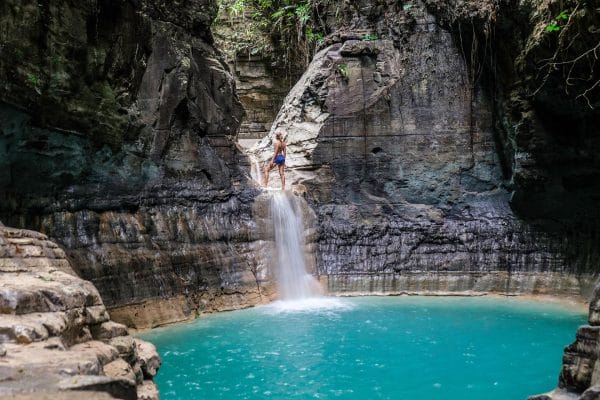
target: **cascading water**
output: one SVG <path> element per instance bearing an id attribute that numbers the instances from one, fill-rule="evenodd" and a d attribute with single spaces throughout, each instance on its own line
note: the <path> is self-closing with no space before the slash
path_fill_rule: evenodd
<path id="1" fill-rule="evenodd" d="M 275 244 L 275 256 L 271 260 L 273 268 L 277 275 L 280 296 L 281 300 L 301 300 L 315 297 L 319 295 L 319 285 L 312 275 L 307 274 L 305 254 L 303 248 L 303 226 L 302 213 L 295 195 L 284 192 L 273 192 L 271 199 L 271 214 L 273 225 Z"/>
<path id="2" fill-rule="evenodd" d="M 259 184 L 261 184 L 262 178 L 262 172 L 260 166 L 258 162 L 255 158 L 254 156 L 250 155 L 249 158 L 250 158 L 251 166 L 250 174 L 252 179 Z"/>

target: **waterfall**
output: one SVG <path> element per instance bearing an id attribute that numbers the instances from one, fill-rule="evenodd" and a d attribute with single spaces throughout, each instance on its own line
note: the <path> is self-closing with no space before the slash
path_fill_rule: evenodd
<path id="1" fill-rule="evenodd" d="M 273 226 L 275 243 L 275 256 L 271 258 L 271 264 L 277 275 L 280 296 L 281 300 L 300 300 L 319 296 L 319 285 L 315 278 L 306 271 L 306 261 L 304 249 L 302 213 L 295 195 L 284 192 L 273 192 L 271 199 L 271 214 Z"/>
<path id="2" fill-rule="evenodd" d="M 262 171 L 260 167 L 259 163 L 254 156 L 250 155 L 251 169 L 250 173 L 251 177 L 256 183 L 261 184 L 262 180 Z"/>

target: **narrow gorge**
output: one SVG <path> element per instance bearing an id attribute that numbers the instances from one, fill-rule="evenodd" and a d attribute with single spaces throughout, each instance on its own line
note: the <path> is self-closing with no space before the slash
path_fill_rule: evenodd
<path id="1" fill-rule="evenodd" d="M 21 381 L 13 376 L 20 367 L 5 366 L 22 347 L 83 352 L 91 361 L 76 373 L 105 383 L 91 389 L 121 398 L 157 398 L 152 378 L 160 364 L 156 354 L 142 356 L 125 328 L 145 329 L 194 319 L 204 314 L 266 304 L 279 297 L 278 276 L 271 263 L 277 234 L 271 227 L 273 195 L 251 177 L 253 160 L 261 166 L 272 155 L 275 132 L 283 132 L 288 149 L 286 197 L 298 200 L 293 208 L 303 216 L 303 250 L 308 254 L 307 267 L 326 295 L 544 295 L 590 302 L 595 314 L 600 253 L 600 104 L 599 72 L 600 10 L 592 0 L 532 0 L 290 1 L 264 1 L 52 0 L 5 0 L 0 7 L 0 221 L 9 228 L 0 228 L 0 344 L 0 382 Z M 559 386 L 575 398 L 597 383 L 597 318 L 590 316 L 590 327 L 580 329 L 576 343 L 566 349 Z M 53 374 L 38 389 L 65 390 L 64 382 Z M 1 384 L 0 396 L 32 389 Z M 71 285 L 84 288 L 69 301 Z M 55 322 L 34 321 L 37 312 Z M 279 189 L 278 179 L 271 179 L 271 189 Z M 51 260 L 30 262 L 32 256 Z"/>

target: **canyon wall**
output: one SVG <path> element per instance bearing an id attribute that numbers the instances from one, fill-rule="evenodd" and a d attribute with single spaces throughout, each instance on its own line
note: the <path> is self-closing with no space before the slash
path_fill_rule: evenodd
<path id="1" fill-rule="evenodd" d="M 543 46 L 544 11 L 551 16 L 547 3 L 522 3 L 513 14 L 505 3 L 436 1 L 395 3 L 382 1 L 375 4 L 357 2 L 335 11 L 342 16 L 300 81 L 288 95 L 271 131 L 284 131 L 288 145 L 288 182 L 301 186 L 318 217 L 318 273 L 324 285 L 333 293 L 394 293 L 487 292 L 589 295 L 594 285 L 599 259 L 599 233 L 598 180 L 592 178 L 600 171 L 597 154 L 588 149 L 600 149 L 598 126 L 589 122 L 598 116 L 597 109 L 586 110 L 582 101 L 562 111 L 577 110 L 586 121 L 572 125 L 580 140 L 572 139 L 546 122 L 552 116 L 532 98 L 525 95 L 525 83 L 532 71 L 519 69 Z M 510 48 L 502 48 L 502 37 L 524 20 L 529 21 L 517 29 L 521 35 Z M 272 150 L 272 135 L 264 139 L 254 151 L 257 158 L 265 160 Z M 513 112 L 517 105 L 528 110 Z M 496 25 L 496 37 L 489 36 Z"/>
<path id="2" fill-rule="evenodd" d="M 252 211 L 254 197 L 258 192 L 248 177 L 246 159 L 234 143 L 243 111 L 235 91 L 235 84 L 213 41 L 210 28 L 217 9 L 214 1 L 185 2 L 166 5 L 158 1 L 126 2 L 4 1 L 0 7 L 0 85 L 0 218 L 5 224 L 42 231 L 64 247 L 77 273 L 97 287 L 114 318 L 133 326 L 146 327 L 195 317 L 199 312 L 243 307 L 268 299 L 269 281 L 263 266 L 257 265 L 254 257 L 257 237 Z"/>
<path id="3" fill-rule="evenodd" d="M 585 108 L 579 95 L 557 96 L 563 80 L 551 73 L 535 97 L 537 62 L 550 54 L 559 37 L 544 33 L 547 22 L 560 11 L 558 2 L 382 1 L 334 4 L 322 14 L 329 32 L 308 70 L 286 99 L 274 126 L 287 133 L 289 180 L 314 209 L 316 226 L 309 234 L 317 259 L 315 272 L 330 293 L 475 292 L 582 294 L 591 292 L 599 258 L 598 108 Z M 235 145 L 243 111 L 230 70 L 217 49 L 210 28 L 218 10 L 215 1 L 175 2 L 168 6 L 158 1 L 7 1 L 0 5 L 0 219 L 8 225 L 42 231 L 63 246 L 77 273 L 97 287 L 114 319 L 140 328 L 193 318 L 201 312 L 239 308 L 270 300 L 275 293 L 264 255 L 270 239 L 259 189 L 249 178 L 249 161 Z M 579 32 L 580 40 L 565 51 L 583 55 L 596 34 L 582 31 L 598 18 L 584 7 L 573 13 L 571 28 L 562 30 L 563 42 Z M 266 158 L 271 138 L 265 139 L 254 154 Z M 599 101 L 593 89 L 585 94 L 592 107 Z M 272 76 L 265 68 L 255 82 Z M 248 77 L 261 68 L 248 64 Z M 252 82 L 245 94 L 260 91 Z M 275 89 L 265 83 L 263 94 Z"/>
<path id="4" fill-rule="evenodd" d="M 21 393 L 28 394 L 33 398 L 72 399 L 85 393 L 86 398 L 114 398 L 136 400 L 158 400 L 158 389 L 152 380 L 161 364 L 158 354 L 152 344 L 128 336 L 126 327 L 111 320 L 96 288 L 89 282 L 77 277 L 63 250 L 41 233 L 0 226 L 0 382 L 0 398 L 13 398 Z"/>
<path id="5" fill-rule="evenodd" d="M 220 9 L 212 28 L 215 38 L 215 44 L 222 52 L 235 80 L 237 94 L 245 112 L 241 122 L 238 134 L 238 139 L 260 139 L 266 136 L 287 94 L 304 71 L 304 65 L 294 65 L 284 62 L 273 47 L 271 39 L 266 33 L 252 27 L 254 10 L 251 4 L 245 4 L 243 10 L 232 11 L 232 2 L 226 1 L 220 1 Z"/>
<path id="6" fill-rule="evenodd" d="M 577 331 L 575 341 L 564 349 L 562 365 L 558 381 L 558 387 L 552 391 L 547 393 L 530 397 L 529 400 L 558 400 L 562 399 L 575 400 L 589 400 L 598 398 L 600 394 L 600 377 L 597 373 L 600 369 L 600 354 L 598 345 L 600 341 L 600 286 L 596 286 L 590 302 L 588 320 L 588 324 L 580 327 Z"/>

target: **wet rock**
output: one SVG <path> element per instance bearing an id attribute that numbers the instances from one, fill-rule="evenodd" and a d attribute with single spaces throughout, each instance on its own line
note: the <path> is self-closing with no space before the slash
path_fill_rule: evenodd
<path id="1" fill-rule="evenodd" d="M 546 394 L 544 394 L 533 396 L 528 397 L 528 400 L 578 400 L 579 396 L 575 393 L 560 389 L 558 388 Z"/>
<path id="2" fill-rule="evenodd" d="M 66 350 L 66 347 L 61 339 L 57 337 L 51 337 L 53 338 L 48 338 L 44 343 L 44 349 L 55 350 Z"/>
<path id="3" fill-rule="evenodd" d="M 118 336 L 110 339 L 109 343 L 112 347 L 116 348 L 119 353 L 119 356 L 124 359 L 132 365 L 134 365 L 138 358 L 137 347 L 134 339 L 130 336 Z"/>
<path id="4" fill-rule="evenodd" d="M 227 66 L 214 46 L 209 27 L 217 9 L 215 0 L 165 6 L 160 1 L 144 0 L 139 5 L 85 2 L 76 6 L 51 0 L 44 8 L 33 6 L 31 15 L 12 0 L 1 5 L 0 24 L 12 27 L 3 34 L 3 50 L 0 56 L 0 128 L 0 214 L 3 221 L 44 231 L 64 248 L 37 249 L 34 238 L 19 244 L 29 266 L 42 263 L 39 251 L 51 254 L 67 268 L 61 252 L 67 252 L 78 275 L 95 283 L 108 307 L 132 307 L 121 315 L 134 327 L 150 327 L 198 315 L 199 303 L 195 298 L 210 291 L 215 303 L 206 308 L 218 309 L 219 298 L 235 291 L 246 306 L 262 301 L 253 271 L 261 268 L 252 260 L 252 247 L 255 240 L 251 210 L 255 191 L 244 168 L 249 164 L 234 142 L 243 111 Z M 47 301 L 36 291 L 17 300 L 10 291 L 4 294 L 7 307 L 24 309 L 46 304 L 48 312 L 61 310 L 59 292 Z M 181 296 L 188 298 L 186 309 L 174 317 L 165 312 L 153 317 L 139 306 L 147 302 L 170 304 Z M 0 271 L 18 268 L 10 258 L 0 258 Z M 41 39 L 51 51 L 31 52 Z M 21 170 L 18 180 L 6 171 Z M 99 323 L 104 316 L 88 315 Z M 90 57 L 71 57 L 80 53 Z"/>
<path id="5" fill-rule="evenodd" d="M 317 273 L 330 293 L 470 292 L 547 293 L 587 296 L 593 280 L 593 261 L 587 262 L 589 274 L 583 272 L 564 242 L 578 241 L 560 226 L 548 228 L 524 220 L 511 206 L 511 189 L 504 175 L 495 136 L 493 99 L 478 85 L 470 86 L 470 67 L 464 58 L 452 28 L 439 24 L 439 15 L 430 12 L 434 6 L 415 5 L 409 10 L 394 10 L 391 6 L 367 11 L 366 6 L 346 6 L 353 23 L 352 32 L 334 37 L 316 55 L 305 73 L 287 97 L 268 137 L 259 142 L 253 152 L 258 160 L 265 161 L 272 151 L 272 135 L 277 129 L 285 132 L 288 149 L 286 176 L 292 187 L 298 183 L 306 188 L 306 198 L 315 211 L 317 224 Z M 490 4 L 469 2 L 467 9 L 480 10 L 476 17 L 484 19 L 493 9 Z M 375 40 L 360 40 L 364 32 L 386 32 Z M 595 260 L 595 244 L 585 241 L 586 252 Z"/>
<path id="6" fill-rule="evenodd" d="M 4 344 L 7 354 L 3 359 L 3 363 L 0 369 L 0 373 L 4 376 L 8 376 L 12 381 L 19 381 L 28 376 L 45 375 L 50 373 L 72 375 L 79 374 L 100 375 L 102 364 L 100 359 L 93 349 L 87 349 L 83 352 L 73 351 L 65 351 L 58 349 L 46 348 L 45 342 L 36 342 L 28 345 L 12 344 Z M 26 386 L 31 383 L 23 380 L 23 384 Z"/>
<path id="7" fill-rule="evenodd" d="M 563 365 L 560 376 L 559 383 L 559 387 L 578 392 L 582 392 L 593 384 L 592 378 L 596 368 L 596 363 L 598 359 L 598 347 L 600 340 L 600 327 L 584 326 L 578 329 L 575 342 L 565 348 L 563 359 Z"/>
<path id="8" fill-rule="evenodd" d="M 589 310 L 588 320 L 590 325 L 595 326 L 600 326 L 600 286 L 597 286 L 594 291 L 594 292 L 590 301 Z"/>
<path id="9" fill-rule="evenodd" d="M 277 50 L 272 51 L 249 48 L 240 49 L 240 45 L 245 46 L 243 35 L 246 31 L 249 19 L 254 11 L 252 3 L 245 3 L 244 12 L 239 14 L 231 14 L 226 7 L 222 7 L 212 27 L 216 47 L 223 52 L 236 84 L 236 92 L 245 110 L 245 114 L 242 118 L 238 135 L 239 139 L 259 139 L 266 136 L 289 90 L 301 75 L 304 70 L 306 61 L 301 63 L 285 62 L 290 57 L 282 57 Z M 250 46 L 260 43 L 272 43 L 268 34 L 259 30 L 253 30 Z M 289 49 L 292 51 L 301 49 Z"/>
<path id="10" fill-rule="evenodd" d="M 592 387 L 591 387 L 584 392 L 579 398 L 579 400 L 596 400 L 600 399 L 600 385 L 596 385 Z"/>

